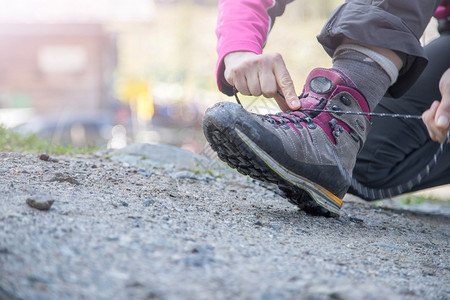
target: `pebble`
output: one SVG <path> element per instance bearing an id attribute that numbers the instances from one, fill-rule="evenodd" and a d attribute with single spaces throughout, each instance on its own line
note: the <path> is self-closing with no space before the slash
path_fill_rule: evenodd
<path id="1" fill-rule="evenodd" d="M 143 204 L 147 207 L 155 203 L 155 200 L 153 199 L 146 199 L 148 200 L 144 200 Z"/>
<path id="2" fill-rule="evenodd" d="M 110 241 L 117 241 L 121 238 L 117 235 L 111 235 L 107 237 L 107 240 Z"/>
<path id="3" fill-rule="evenodd" d="M 281 231 L 281 227 L 277 225 L 269 225 L 270 228 L 278 232 Z"/>
<path id="4" fill-rule="evenodd" d="M 49 180 L 49 182 L 68 182 L 72 184 L 78 185 L 82 184 L 73 176 L 68 174 L 60 173 L 55 173 L 54 177 Z"/>
<path id="5" fill-rule="evenodd" d="M 47 161 L 54 162 L 63 163 L 57 159 L 51 158 L 49 154 L 45 153 L 42 153 L 38 155 L 38 158 L 43 161 Z"/>
<path id="6" fill-rule="evenodd" d="M 150 177 L 154 174 L 153 173 L 151 170 L 145 169 L 139 169 L 137 172 L 137 173 L 145 176 Z"/>
<path id="7" fill-rule="evenodd" d="M 264 226 L 264 224 L 262 222 L 258 221 L 257 221 L 252 225 L 257 226 Z"/>
<path id="8" fill-rule="evenodd" d="M 207 182 L 215 178 L 211 176 L 206 174 L 202 175 L 198 174 L 196 174 L 190 171 L 181 171 L 177 172 L 173 172 L 170 174 L 172 178 L 181 179 L 190 179 L 194 180 L 203 181 Z"/>
<path id="9" fill-rule="evenodd" d="M 349 219 L 351 222 L 360 223 L 364 223 L 364 220 L 356 217 L 350 216 Z"/>
<path id="10" fill-rule="evenodd" d="M 45 153 L 41 153 L 39 156 L 39 159 L 43 161 L 49 161 L 50 159 L 50 158 L 49 154 Z"/>
<path id="11" fill-rule="evenodd" d="M 36 197 L 30 197 L 26 199 L 26 203 L 31 207 L 42 211 L 46 211 L 50 209 L 53 204 L 55 200 L 50 198 L 46 196 L 40 196 Z"/>

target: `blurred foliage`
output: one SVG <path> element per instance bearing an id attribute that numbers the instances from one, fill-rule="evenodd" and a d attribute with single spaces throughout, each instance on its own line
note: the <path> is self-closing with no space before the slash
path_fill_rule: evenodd
<path id="1" fill-rule="evenodd" d="M 430 200 L 434 200 L 427 197 L 412 194 L 408 194 L 401 197 L 400 198 L 400 202 L 404 205 L 418 205 Z"/>
<path id="2" fill-rule="evenodd" d="M 443 201 L 450 202 L 450 197 L 448 198 L 444 198 L 434 197 L 430 195 L 424 196 L 426 195 L 421 195 L 413 193 L 411 193 L 399 197 L 400 201 L 403 205 L 417 205 L 422 204 L 428 202 L 436 202 Z"/>
<path id="3" fill-rule="evenodd" d="M 34 134 L 24 134 L 18 133 L 11 129 L 8 129 L 1 125 L 0 126 L 0 152 L 16 152 L 39 153 L 68 154 L 83 154 L 95 152 L 99 149 L 95 147 L 84 147 L 84 148 L 72 146 L 65 146 L 58 144 L 54 144 L 50 142 L 40 138 Z"/>
<path id="4" fill-rule="evenodd" d="M 119 61 L 118 72 L 119 80 L 144 80 L 150 82 L 173 82 L 182 84 L 184 88 L 217 91 L 215 75 L 215 67 L 217 58 L 215 29 L 217 17 L 217 0 L 160 0 L 156 2 L 155 18 L 145 24 L 117 24 L 113 25 L 118 32 Z M 270 33 L 265 52 L 280 52 L 285 59 L 294 81 L 302 84 L 310 70 L 319 66 L 329 66 L 331 61 L 315 38 L 333 9 L 337 7 L 343 1 L 329 0 L 321 0 L 315 1 L 297 0 L 287 5 L 286 13 L 277 19 L 274 28 Z"/>

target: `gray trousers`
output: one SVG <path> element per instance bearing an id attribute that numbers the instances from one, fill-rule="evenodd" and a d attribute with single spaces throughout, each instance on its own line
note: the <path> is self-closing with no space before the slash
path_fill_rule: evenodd
<path id="1" fill-rule="evenodd" d="M 427 62 L 426 56 L 420 44 L 419 40 L 441 0 L 347 0 L 346 3 L 337 8 L 330 17 L 317 38 L 327 52 L 331 56 L 345 37 L 370 45 L 377 46 L 393 50 L 403 59 L 404 65 L 395 84 L 389 88 L 388 95 L 398 97 L 411 87 L 425 67 Z"/>
<path id="2" fill-rule="evenodd" d="M 359 155 L 352 176 L 365 185 L 374 188 L 386 188 L 405 183 L 417 175 L 433 157 L 439 146 L 438 142 L 433 142 L 429 137 L 426 127 L 421 121 L 410 119 L 400 119 L 372 117 L 373 126 L 362 151 Z M 429 59 L 429 63 L 413 86 L 400 99 L 383 98 L 375 110 L 376 112 L 414 114 L 419 115 L 431 106 L 432 101 L 441 99 L 438 85 L 441 76 L 450 66 L 450 32 L 444 32 L 439 38 L 423 48 Z M 428 177 L 424 179 L 420 185 L 413 188 L 414 191 L 450 183 L 450 144 L 447 144 L 443 154 L 437 164 Z M 358 195 L 357 191 L 350 189 L 350 193 Z"/>

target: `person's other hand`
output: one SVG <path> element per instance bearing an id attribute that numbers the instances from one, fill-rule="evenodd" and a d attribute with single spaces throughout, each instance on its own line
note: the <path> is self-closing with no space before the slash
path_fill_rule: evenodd
<path id="1" fill-rule="evenodd" d="M 422 114 L 422 119 L 426 126 L 430 136 L 432 140 L 442 142 L 445 138 L 447 134 L 450 130 L 450 69 L 448 69 L 442 76 L 439 83 L 439 87 L 442 97 L 441 101 L 434 101 L 430 108 Z"/>
<path id="2" fill-rule="evenodd" d="M 225 69 L 224 75 L 227 82 L 234 87 L 241 93 L 245 95 L 249 95 L 258 96 L 262 95 L 267 98 L 275 98 L 281 110 L 285 111 L 290 109 L 293 110 L 299 109 L 301 105 L 295 90 L 293 82 L 281 55 L 277 53 L 260 54 L 256 54 L 252 52 L 243 52 L 233 52 L 226 55 L 224 59 Z"/>

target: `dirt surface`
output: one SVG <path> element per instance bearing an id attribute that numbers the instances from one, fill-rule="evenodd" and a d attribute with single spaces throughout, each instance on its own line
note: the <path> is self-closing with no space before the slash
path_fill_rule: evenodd
<path id="1" fill-rule="evenodd" d="M 134 157 L 133 163 L 120 156 L 102 153 L 94 155 L 64 156 L 42 156 L 31 154 L 0 153 L 0 299 L 343 299 L 450 299 L 449 218 L 448 210 L 430 213 L 376 206 L 347 195 L 340 219 L 332 219 L 307 215 L 279 195 L 274 187 L 266 187 L 248 178 L 229 172 L 220 175 L 205 171 L 190 172 L 169 164 L 155 164 L 135 151 L 128 157 Z"/>

